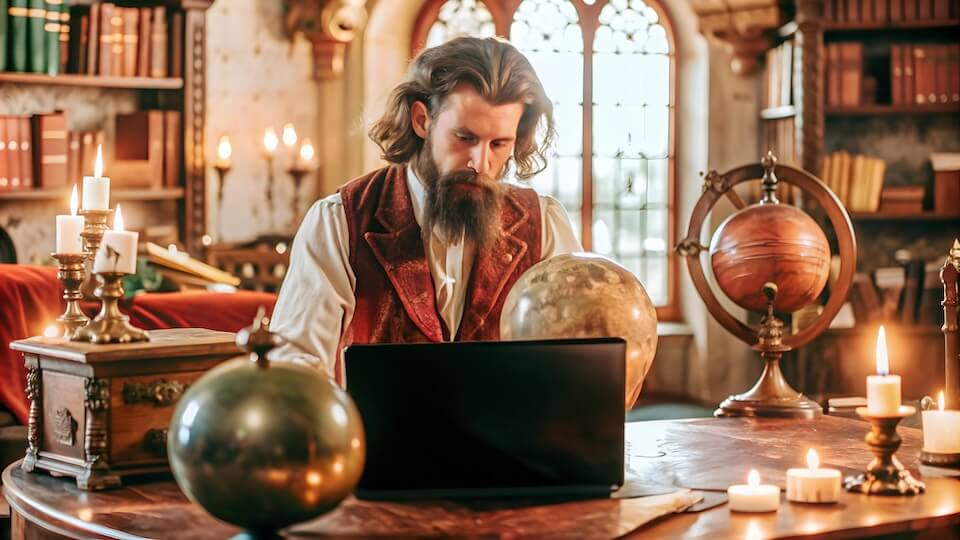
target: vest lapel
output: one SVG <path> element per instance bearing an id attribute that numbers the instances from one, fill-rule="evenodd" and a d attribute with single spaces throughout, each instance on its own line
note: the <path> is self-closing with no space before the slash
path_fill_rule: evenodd
<path id="1" fill-rule="evenodd" d="M 528 249 L 528 244 L 514 233 L 529 217 L 525 209 L 509 192 L 505 197 L 501 213 L 501 224 L 503 233 L 490 248 L 478 250 L 471 273 L 471 283 L 459 331 L 459 340 L 471 340 L 487 324 L 499 324 L 499 321 L 487 321 L 488 317 L 501 295 L 505 293 L 503 289 Z"/>
<path id="2" fill-rule="evenodd" d="M 387 232 L 366 232 L 364 237 L 376 259 L 389 279 L 407 314 L 425 336 L 435 342 L 443 341 L 443 333 L 437 310 L 433 282 L 426 258 L 420 228 L 415 219 L 406 182 L 406 172 L 396 166 L 385 182 L 375 216 Z"/>

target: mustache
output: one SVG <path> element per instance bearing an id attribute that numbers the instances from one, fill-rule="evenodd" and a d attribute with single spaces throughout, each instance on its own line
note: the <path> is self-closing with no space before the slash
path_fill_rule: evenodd
<path id="1" fill-rule="evenodd" d="M 479 173 L 472 169 L 467 168 L 465 169 L 457 169 L 441 176 L 438 181 L 440 187 L 447 188 L 459 183 L 470 183 L 491 192 L 497 192 L 500 184 L 493 178 L 488 175 Z"/>

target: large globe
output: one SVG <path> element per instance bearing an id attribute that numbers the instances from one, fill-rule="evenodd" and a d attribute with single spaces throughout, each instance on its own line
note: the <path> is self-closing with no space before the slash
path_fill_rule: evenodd
<path id="1" fill-rule="evenodd" d="M 742 209 L 726 219 L 714 233 L 709 250 L 713 270 L 718 286 L 737 305 L 748 310 L 766 312 L 767 300 L 762 290 L 764 283 L 773 282 L 779 287 L 774 303 L 774 310 L 781 313 L 793 312 L 813 302 L 823 290 L 829 274 L 830 250 L 828 241 L 820 226 L 807 214 L 794 206 L 782 204 L 757 204 Z"/>
<path id="2" fill-rule="evenodd" d="M 542 261 L 528 269 L 517 281 L 505 300 L 500 322 L 501 338 L 506 340 L 605 337 L 621 337 L 627 342 L 625 404 L 626 409 L 630 409 L 639 395 L 643 381 L 652 364 L 657 346 L 657 320 L 655 308 L 641 283 L 633 273 L 617 263 L 603 256 L 585 253 L 561 255 Z"/>
<path id="3" fill-rule="evenodd" d="M 364 466 L 365 444 L 360 415 L 348 395 L 317 370 L 290 363 L 272 362 L 264 368 L 245 356 L 227 362 L 210 371 L 194 383 L 178 402 L 168 432 L 168 455 L 176 481 L 187 496 L 217 518 L 257 534 L 265 534 L 318 516 L 337 506 L 354 489 Z"/>

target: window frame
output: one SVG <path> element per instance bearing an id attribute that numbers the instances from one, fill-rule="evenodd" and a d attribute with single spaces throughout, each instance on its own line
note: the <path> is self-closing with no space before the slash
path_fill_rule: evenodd
<path id="1" fill-rule="evenodd" d="M 644 0 L 645 4 L 655 10 L 665 31 L 669 47 L 669 94 L 667 190 L 667 303 L 656 307 L 658 321 L 676 321 L 680 319 L 678 257 L 673 250 L 677 237 L 677 158 L 676 154 L 677 142 L 676 97 L 678 93 L 678 78 L 680 59 L 673 22 L 660 0 Z M 593 45 L 596 32 L 600 26 L 599 15 L 610 0 L 597 0 L 591 5 L 582 0 L 564 0 L 573 4 L 577 12 L 582 36 L 584 41 L 582 146 L 581 197 L 581 239 L 585 251 L 592 251 L 593 201 L 594 196 L 593 136 Z M 414 57 L 425 45 L 430 28 L 437 19 L 441 7 L 448 0 L 427 0 L 416 16 L 411 37 L 410 57 Z M 496 35 L 508 37 L 514 13 L 523 0 L 476 0 L 487 8 L 493 18 Z"/>

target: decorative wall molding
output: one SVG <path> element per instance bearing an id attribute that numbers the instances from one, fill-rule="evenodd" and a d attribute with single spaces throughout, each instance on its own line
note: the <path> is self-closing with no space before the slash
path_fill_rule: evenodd
<path id="1" fill-rule="evenodd" d="M 338 78 L 343 74 L 346 45 L 353 41 L 361 32 L 368 19 L 364 0 L 285 0 L 286 13 L 284 22 L 287 35 L 292 37 L 301 32 L 312 43 L 314 56 L 314 77 L 321 80 Z"/>
<path id="2" fill-rule="evenodd" d="M 748 75 L 753 73 L 758 65 L 758 60 L 773 43 L 773 37 L 786 18 L 784 4 L 781 0 L 691 0 L 691 4 L 699 17 L 701 32 L 710 39 L 721 43 L 732 53 L 731 70 L 740 75 Z"/>

